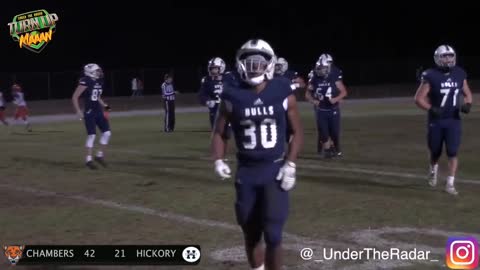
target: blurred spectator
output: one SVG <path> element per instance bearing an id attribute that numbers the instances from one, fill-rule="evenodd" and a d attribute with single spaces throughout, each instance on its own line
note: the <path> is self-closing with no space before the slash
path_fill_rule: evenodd
<path id="1" fill-rule="evenodd" d="M 137 76 L 133 78 L 131 82 L 132 97 L 136 96 L 140 96 L 139 85 L 140 80 L 139 80 L 138 76 Z"/>

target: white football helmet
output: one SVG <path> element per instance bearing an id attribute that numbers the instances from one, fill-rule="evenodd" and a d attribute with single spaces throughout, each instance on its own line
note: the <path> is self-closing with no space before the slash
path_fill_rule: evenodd
<path id="1" fill-rule="evenodd" d="M 323 54 L 319 57 L 319 61 L 321 59 L 325 59 L 327 61 L 331 63 L 329 64 L 333 64 L 333 57 L 329 54 L 325 53 Z"/>
<path id="2" fill-rule="evenodd" d="M 236 58 L 236 62 L 238 71 L 242 79 L 247 83 L 254 86 L 259 84 L 266 80 L 269 80 L 273 78 L 275 68 L 276 58 L 275 54 L 272 48 L 266 41 L 259 39 L 252 39 L 243 44 L 242 47 L 237 51 Z"/>
<path id="3" fill-rule="evenodd" d="M 98 65 L 94 63 L 91 63 L 84 66 L 84 74 L 89 77 L 96 80 L 103 77 L 103 72 L 102 68 Z"/>
<path id="4" fill-rule="evenodd" d="M 330 73 L 332 64 L 333 62 L 333 58 L 328 54 L 322 54 L 317 61 L 315 67 L 315 72 L 317 76 L 326 77 Z"/>
<path id="5" fill-rule="evenodd" d="M 276 63 L 275 66 L 275 73 L 281 75 L 283 75 L 288 69 L 288 63 L 285 58 L 279 57 L 281 58 L 278 58 Z"/>
<path id="6" fill-rule="evenodd" d="M 454 49 L 451 46 L 447 45 L 441 45 L 435 50 L 434 55 L 434 60 L 437 66 L 444 68 L 450 68 L 456 65 L 456 53 Z"/>
<path id="7" fill-rule="evenodd" d="M 212 76 L 219 75 L 224 73 L 226 68 L 226 65 L 223 59 L 219 57 L 215 57 L 211 59 L 210 58 L 208 65 L 208 71 L 210 76 Z M 217 74 L 212 74 L 211 69 L 216 67 L 219 68 L 219 73 Z"/>

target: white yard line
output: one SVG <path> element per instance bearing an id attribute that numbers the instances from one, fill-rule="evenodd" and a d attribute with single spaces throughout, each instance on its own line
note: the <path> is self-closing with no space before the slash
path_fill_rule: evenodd
<path id="1" fill-rule="evenodd" d="M 422 180 L 426 181 L 427 174 L 424 175 L 411 173 L 404 173 L 398 172 L 377 170 L 360 168 L 356 167 L 348 167 L 330 166 L 326 166 L 318 164 L 312 165 L 314 164 L 307 164 L 299 162 L 298 166 L 300 171 L 302 167 L 303 168 L 314 170 L 326 170 L 343 172 L 358 173 L 375 175 L 384 176 L 388 176 L 404 178 Z M 480 180 L 470 179 L 456 179 L 455 181 L 460 183 L 464 183 L 476 185 L 480 185 Z"/>

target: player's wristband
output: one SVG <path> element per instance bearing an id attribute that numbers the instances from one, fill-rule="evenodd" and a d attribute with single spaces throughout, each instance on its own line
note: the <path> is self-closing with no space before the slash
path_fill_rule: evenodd
<path id="1" fill-rule="evenodd" d="M 286 161 L 286 164 L 291 167 L 294 168 L 296 168 L 296 164 L 294 162 L 290 161 Z"/>

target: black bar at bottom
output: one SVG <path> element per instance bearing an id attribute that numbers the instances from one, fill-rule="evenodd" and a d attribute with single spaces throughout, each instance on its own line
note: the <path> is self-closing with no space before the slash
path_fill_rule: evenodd
<path id="1" fill-rule="evenodd" d="M 201 250 L 199 245 L 118 245 L 114 246 L 110 245 L 27 245 L 22 247 L 22 255 L 16 265 L 37 265 L 48 264 L 71 265 L 198 265 L 201 257 Z"/>

